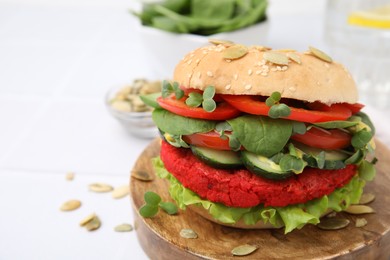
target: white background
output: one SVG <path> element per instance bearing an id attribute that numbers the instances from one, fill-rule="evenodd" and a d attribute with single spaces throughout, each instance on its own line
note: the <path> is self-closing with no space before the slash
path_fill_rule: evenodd
<path id="1" fill-rule="evenodd" d="M 150 141 L 129 136 L 107 112 L 104 103 L 104 95 L 110 87 L 141 77 L 153 78 L 150 60 L 145 60 L 145 51 L 134 28 L 136 21 L 128 12 L 129 8 L 138 6 L 134 1 L 115 0 L 29 1 L 0 1 L 0 259 L 147 259 L 139 245 L 135 233 L 114 233 L 113 227 L 124 222 L 134 223 L 129 198 L 114 200 L 107 194 L 97 194 L 89 192 L 87 186 L 93 182 L 106 182 L 115 186 L 127 184 L 131 168 L 140 153 Z M 305 50 L 310 44 L 326 50 L 323 36 L 325 1 L 295 0 L 272 0 L 268 13 L 271 23 L 267 45 L 273 47 L 287 47 Z M 378 138 L 390 145 L 388 115 L 367 106 L 366 110 L 379 126 Z M 78 226 L 79 220 L 95 211 L 104 223 L 96 232 L 88 232 Z M 84 203 L 79 210 L 72 212 L 59 212 L 61 203 L 72 198 L 78 198 Z M 75 171 L 75 180 L 71 182 L 64 180 L 67 171 Z"/>

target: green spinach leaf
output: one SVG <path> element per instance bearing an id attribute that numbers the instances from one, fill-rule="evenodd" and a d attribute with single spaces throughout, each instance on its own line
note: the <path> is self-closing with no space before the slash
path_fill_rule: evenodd
<path id="1" fill-rule="evenodd" d="M 228 120 L 228 122 L 231 126 L 233 130 L 233 135 L 235 135 L 239 141 L 248 151 L 268 157 L 270 157 L 282 150 L 288 141 L 292 133 L 292 125 L 291 121 L 278 119 L 277 120 L 261 116 L 256 116 L 247 115 Z"/>
<path id="2" fill-rule="evenodd" d="M 160 109 L 155 109 L 152 114 L 153 119 L 158 128 L 167 133 L 175 135 L 190 135 L 188 134 L 207 132 L 213 130 L 217 122 L 215 121 L 206 120 L 198 119 L 183 117 L 179 115 L 174 114 L 166 110 Z"/>

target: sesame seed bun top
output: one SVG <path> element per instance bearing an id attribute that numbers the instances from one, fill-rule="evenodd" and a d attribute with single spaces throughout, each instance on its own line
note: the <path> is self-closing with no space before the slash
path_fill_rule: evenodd
<path id="1" fill-rule="evenodd" d="M 183 87 L 203 90 L 210 85 L 215 87 L 216 93 L 240 95 L 244 94 L 269 96 L 276 91 L 280 92 L 282 97 L 296 99 L 310 102 L 319 101 L 326 104 L 341 103 L 357 103 L 358 95 L 355 83 L 350 74 L 343 65 L 332 61 L 328 56 L 315 48 L 311 48 L 309 52 L 301 53 L 294 50 L 273 50 L 260 46 L 254 46 L 248 47 L 227 42 L 218 42 L 216 44 L 196 49 L 185 56 L 175 68 L 173 80 L 177 82 Z"/>

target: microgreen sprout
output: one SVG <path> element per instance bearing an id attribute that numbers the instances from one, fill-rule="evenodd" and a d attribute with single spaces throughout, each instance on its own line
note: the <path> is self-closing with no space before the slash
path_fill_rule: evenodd
<path id="1" fill-rule="evenodd" d="M 228 137 L 229 141 L 229 147 L 234 151 L 239 151 L 241 148 L 241 144 L 235 135 L 231 133 L 233 129 L 232 128 L 230 124 L 228 122 L 224 121 L 225 122 L 218 123 L 215 128 L 216 131 L 220 134 L 220 138 L 226 140 Z M 230 133 L 226 133 L 227 130 Z"/>
<path id="2" fill-rule="evenodd" d="M 290 115 L 291 113 L 291 109 L 285 104 L 278 102 L 281 100 L 281 96 L 280 92 L 273 92 L 266 100 L 265 102 L 268 107 L 270 107 L 268 114 L 269 117 L 274 118 L 286 117 Z"/>
<path id="3" fill-rule="evenodd" d="M 191 92 L 186 100 L 186 104 L 191 107 L 198 107 L 202 104 L 203 109 L 208 112 L 213 112 L 216 108 L 216 103 L 213 99 L 213 98 L 215 94 L 215 90 L 214 86 L 210 86 L 206 87 L 203 93 L 204 94 L 201 94 L 197 92 Z"/>
<path id="4" fill-rule="evenodd" d="M 176 98 L 177 99 L 181 99 L 184 95 L 184 91 L 179 87 L 179 83 L 175 82 L 174 81 L 172 85 L 168 80 L 164 80 L 162 84 L 162 96 L 163 98 L 167 98 L 169 96 L 174 93 Z"/>
<path id="5" fill-rule="evenodd" d="M 145 203 L 139 210 L 140 215 L 146 218 L 150 218 L 155 216 L 158 212 L 159 208 L 163 209 L 164 211 L 170 215 L 174 215 L 178 212 L 178 208 L 177 207 L 174 203 L 170 202 L 162 202 L 161 198 L 158 194 L 154 192 L 149 191 L 144 194 L 144 197 Z"/>

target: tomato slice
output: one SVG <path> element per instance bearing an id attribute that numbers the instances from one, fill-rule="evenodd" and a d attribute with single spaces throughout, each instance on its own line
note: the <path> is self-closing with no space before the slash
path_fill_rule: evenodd
<path id="1" fill-rule="evenodd" d="M 231 150 L 228 138 L 224 139 L 221 138 L 219 133 L 215 131 L 209 131 L 211 132 L 203 133 L 197 133 L 189 135 L 183 135 L 182 138 L 186 143 L 197 146 L 206 147 L 218 150 Z"/>
<path id="2" fill-rule="evenodd" d="M 313 147 L 324 149 L 341 149 L 349 146 L 351 142 L 351 135 L 343 131 L 338 129 L 324 130 L 319 129 L 315 127 L 313 127 L 303 135 L 297 134 L 291 136 L 291 139 L 307 145 Z"/>
<path id="3" fill-rule="evenodd" d="M 309 110 L 301 108 L 297 108 L 290 106 L 291 114 L 287 117 L 283 117 L 286 119 L 298 121 L 303 122 L 313 123 L 330 121 L 339 120 L 345 120 L 349 118 L 352 114 L 351 110 L 347 107 L 341 104 L 334 104 L 330 106 L 319 103 L 321 106 L 317 105 L 317 107 L 320 107 L 320 110 Z M 230 104 L 239 110 L 250 114 L 259 115 L 268 115 L 269 107 L 262 101 L 257 100 L 257 96 L 243 95 L 222 95 L 223 99 Z"/>
<path id="4" fill-rule="evenodd" d="M 217 104 L 217 108 L 212 112 L 206 112 L 203 108 L 199 107 L 190 107 L 185 104 L 185 98 L 178 100 L 173 95 L 166 98 L 159 97 L 157 100 L 158 104 L 163 108 L 173 113 L 186 117 L 202 119 L 215 120 L 225 120 L 233 118 L 239 115 L 241 112 L 226 102 L 222 102 Z"/>
<path id="5" fill-rule="evenodd" d="M 358 113 L 364 106 L 365 105 L 358 103 L 352 104 L 346 103 L 344 103 L 342 104 L 349 108 L 352 112 L 354 114 Z"/>

